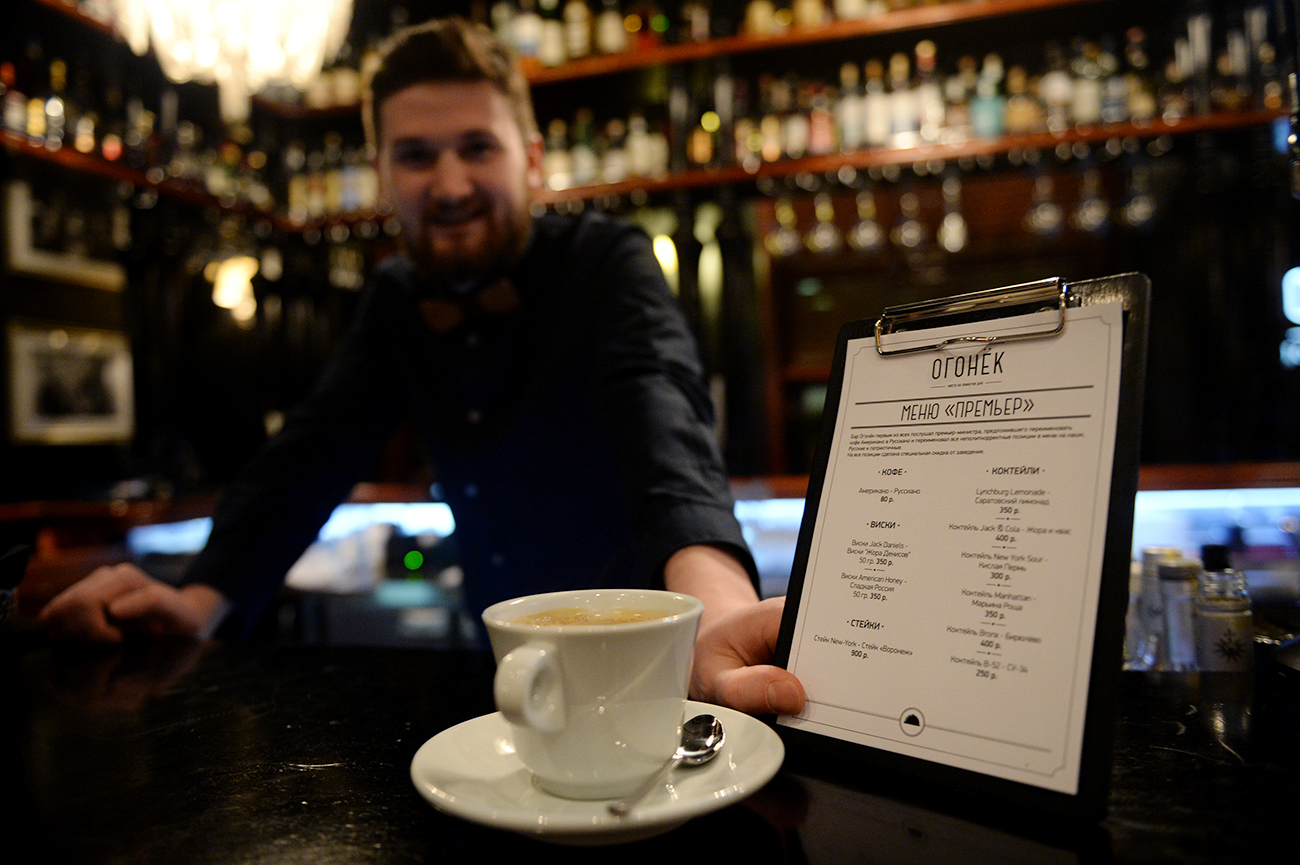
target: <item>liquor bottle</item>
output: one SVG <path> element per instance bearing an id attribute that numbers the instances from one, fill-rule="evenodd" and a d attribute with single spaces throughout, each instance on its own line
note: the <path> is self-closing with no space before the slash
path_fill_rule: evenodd
<path id="1" fill-rule="evenodd" d="M 106 161 L 113 162 L 120 160 L 124 154 L 125 122 L 123 95 L 120 80 L 116 74 L 110 74 L 103 95 L 104 116 L 102 120 L 103 132 L 100 139 L 100 154 Z"/>
<path id="2" fill-rule="evenodd" d="M 569 188 L 572 184 L 572 163 L 566 122 L 559 118 L 554 118 L 547 124 L 543 161 L 543 172 L 546 186 L 553 190 L 561 190 Z"/>
<path id="3" fill-rule="evenodd" d="M 1103 94 L 1102 68 L 1098 60 L 1100 53 L 1100 46 L 1094 41 L 1077 41 L 1071 65 L 1071 70 L 1074 80 L 1074 94 L 1071 106 L 1071 114 L 1075 125 L 1084 127 L 1094 125 L 1101 121 Z"/>
<path id="4" fill-rule="evenodd" d="M 784 196 L 775 201 L 774 212 L 776 226 L 764 237 L 764 246 L 772 257 L 785 257 L 791 255 L 801 247 L 801 238 L 797 229 L 797 219 L 792 202 Z"/>
<path id="5" fill-rule="evenodd" d="M 647 134 L 648 148 L 650 159 L 650 178 L 660 178 L 665 176 L 669 173 L 670 159 L 670 153 L 669 134 L 667 121 L 662 118 L 649 125 Z"/>
<path id="6" fill-rule="evenodd" d="M 361 200 L 363 183 L 361 170 L 363 161 L 360 157 L 360 152 L 358 148 L 345 148 L 341 156 L 340 181 L 340 209 L 343 214 L 356 214 L 363 211 Z"/>
<path id="7" fill-rule="evenodd" d="M 1159 112 L 1159 107 L 1146 44 L 1146 33 L 1139 27 L 1131 27 L 1126 32 L 1126 44 L 1124 53 L 1127 103 L 1127 114 L 1133 123 L 1143 123 L 1154 119 Z"/>
<path id="8" fill-rule="evenodd" d="M 920 198 L 913 190 L 907 190 L 899 196 L 900 218 L 891 231 L 890 238 L 893 243 L 904 250 L 915 250 L 925 242 L 927 235 L 924 225 L 920 222 Z"/>
<path id="9" fill-rule="evenodd" d="M 27 99 L 25 124 L 24 128 L 27 138 L 35 143 L 44 143 L 46 134 L 46 98 L 48 90 L 48 68 L 45 63 L 43 46 L 38 37 L 33 36 L 28 39 L 24 59 L 24 66 L 26 70 L 25 83 L 21 86 Z"/>
<path id="10" fill-rule="evenodd" d="M 1039 91 L 1044 108 L 1046 129 L 1053 132 L 1063 132 L 1073 125 L 1071 110 L 1074 84 L 1064 52 L 1059 43 L 1049 42 L 1045 47 L 1045 70 L 1040 78 Z"/>
<path id="11" fill-rule="evenodd" d="M 855 62 L 845 62 L 840 69 L 840 78 L 839 97 L 835 107 L 836 121 L 836 138 L 841 152 L 849 152 L 859 149 L 863 144 L 864 122 L 864 107 L 858 67 Z"/>
<path id="12" fill-rule="evenodd" d="M 884 82 L 884 67 L 881 61 L 873 59 L 864 63 L 864 81 L 863 114 L 864 127 L 863 138 L 864 144 L 869 147 L 884 147 L 889 145 L 892 113 L 889 97 Z"/>
<path id="13" fill-rule="evenodd" d="M 202 187 L 202 165 L 199 151 L 202 135 L 198 127 L 190 121 L 180 121 L 177 125 L 175 144 L 165 172 L 169 178 L 180 185 L 197 189 Z"/>
<path id="14" fill-rule="evenodd" d="M 986 138 L 1001 136 L 1005 130 L 1005 99 L 1002 93 L 1003 65 L 1000 55 L 992 53 L 985 56 L 976 84 L 975 93 L 970 105 L 972 132 L 976 137 Z"/>
<path id="15" fill-rule="evenodd" d="M 731 143 L 735 140 L 737 115 L 745 107 L 741 104 L 745 95 L 732 72 L 729 61 L 725 58 L 720 58 L 714 67 L 712 87 L 713 105 L 713 113 L 716 117 L 716 130 L 712 132 L 714 157 L 713 164 L 724 165 L 732 164 L 735 160 Z"/>
<path id="16" fill-rule="evenodd" d="M 49 90 L 44 105 L 44 142 L 46 149 L 53 151 L 59 150 L 63 145 L 66 132 L 67 108 L 66 94 L 67 80 L 67 65 L 62 59 L 54 58 L 49 65 Z"/>
<path id="17" fill-rule="evenodd" d="M 570 160 L 570 169 L 573 186 L 584 186 L 597 182 L 599 165 L 594 142 L 594 119 L 592 109 L 585 107 L 577 109 L 571 129 Z"/>
<path id="18" fill-rule="evenodd" d="M 1091 166 L 1084 171 L 1081 183 L 1079 197 L 1070 215 L 1070 224 L 1076 230 L 1096 236 L 1104 236 L 1111 228 L 1110 206 L 1102 191 L 1100 173 L 1095 166 Z"/>
<path id="19" fill-rule="evenodd" d="M 978 80 L 978 63 L 972 55 L 963 55 L 958 59 L 956 72 L 947 78 L 944 85 L 945 113 L 943 138 L 945 142 L 955 143 L 964 141 L 970 138 L 973 133 L 970 106 Z"/>
<path id="20" fill-rule="evenodd" d="M 307 154 L 306 166 L 307 182 L 307 219 L 320 219 L 328 215 L 328 204 L 325 179 L 326 167 L 324 151 L 315 150 Z M 221 163 L 225 174 L 229 174 L 238 160 L 237 146 L 227 139 L 220 147 Z M 219 197 L 224 193 L 210 188 L 210 192 Z M 223 187 L 229 181 L 223 181 Z"/>
<path id="21" fill-rule="evenodd" d="M 154 130 L 154 139 L 149 156 L 149 164 L 163 169 L 165 174 L 165 167 L 170 160 L 174 150 L 180 113 L 180 97 L 175 87 L 167 85 L 159 95 L 159 103 Z M 251 141 L 251 130 L 248 137 Z"/>
<path id="22" fill-rule="evenodd" d="M 627 150 L 627 124 L 622 118 L 613 118 L 605 125 L 604 136 L 605 145 L 600 157 L 600 176 L 603 183 L 619 183 L 629 176 L 629 166 Z"/>
<path id="23" fill-rule="evenodd" d="M 70 100 L 73 106 L 71 110 L 70 127 L 74 149 L 81 153 L 88 155 L 93 154 L 98 146 L 99 125 L 100 119 L 93 102 L 93 90 L 91 82 L 91 73 L 87 63 L 79 62 L 72 73 L 72 82 Z"/>
<path id="24" fill-rule="evenodd" d="M 1250 105 L 1248 52 L 1245 34 L 1240 30 L 1232 29 L 1225 35 L 1225 46 L 1216 59 L 1215 72 L 1211 86 L 1211 104 L 1214 109 L 1220 111 L 1238 111 L 1243 110 Z"/>
<path id="25" fill-rule="evenodd" d="M 324 166 L 323 171 L 324 197 L 324 211 L 326 216 L 336 216 L 345 212 L 344 199 L 344 174 L 342 136 L 338 131 L 330 131 L 324 136 L 323 145 Z"/>
<path id="26" fill-rule="evenodd" d="M 871 14 L 871 8 L 868 0 L 833 0 L 832 7 L 834 19 L 843 21 L 864 19 Z"/>
<path id="27" fill-rule="evenodd" d="M 489 21 L 496 37 L 519 53 L 519 48 L 516 35 L 516 26 L 519 10 L 514 0 L 496 0 L 491 5 L 489 11 Z"/>
<path id="28" fill-rule="evenodd" d="M 936 68 L 936 46 L 932 40 L 923 40 L 915 46 L 915 67 L 914 96 L 917 108 L 917 125 L 920 141 L 924 143 L 936 143 L 940 140 L 945 120 L 945 100 Z"/>
<path id="29" fill-rule="evenodd" d="M 1103 123 L 1114 124 L 1128 121 L 1128 82 L 1113 49 L 1113 40 L 1107 36 L 1099 44 L 1098 65 L 1101 71 L 1102 85 L 1101 119 Z"/>
<path id="30" fill-rule="evenodd" d="M 1163 120 L 1172 122 L 1189 115 L 1192 110 L 1190 87 L 1187 68 L 1176 53 L 1165 65 L 1158 89 L 1158 100 L 1160 115 Z"/>
<path id="31" fill-rule="evenodd" d="M 593 26 L 591 10 L 585 0 L 565 0 L 563 11 L 563 22 L 567 59 L 573 60 L 582 58 L 591 54 L 593 49 Z"/>
<path id="32" fill-rule="evenodd" d="M 518 13 L 514 21 L 514 46 L 525 66 L 538 62 L 541 48 L 543 29 L 542 19 L 537 10 L 537 0 L 520 0 Z"/>
<path id="33" fill-rule="evenodd" d="M 807 155 L 810 141 L 810 126 L 809 105 L 807 101 L 800 102 L 799 80 L 792 75 L 777 79 L 773 92 L 774 96 L 774 107 L 781 120 L 782 157 L 797 159 Z"/>
<path id="34" fill-rule="evenodd" d="M 776 4 L 771 0 L 752 0 L 746 5 L 742 28 L 746 35 L 757 37 L 764 37 L 773 35 L 777 32 L 776 15 Z"/>
<path id="35" fill-rule="evenodd" d="M 1007 70 L 1005 78 L 1006 95 L 1005 112 L 1005 131 L 1009 134 L 1029 134 L 1041 131 L 1046 128 L 1046 119 L 1044 110 L 1038 101 L 1029 91 L 1027 71 L 1021 66 L 1013 65 Z"/>
<path id="36" fill-rule="evenodd" d="M 1187 19 L 1187 43 L 1188 57 L 1187 68 L 1189 87 L 1189 94 L 1192 111 L 1197 114 L 1206 114 L 1212 110 L 1210 91 L 1213 73 L 1211 38 L 1213 21 L 1211 13 L 1204 7 L 1193 12 Z"/>
<path id="37" fill-rule="evenodd" d="M 783 140 L 782 117 L 777 108 L 778 79 L 773 75 L 764 72 L 758 80 L 760 94 L 759 107 L 759 120 L 757 126 L 759 145 L 759 152 L 764 162 L 775 162 L 783 157 Z"/>
<path id="38" fill-rule="evenodd" d="M 601 9 L 596 18 L 594 29 L 595 48 L 601 54 L 615 54 L 625 52 L 628 44 L 627 31 L 624 22 L 624 17 L 619 7 L 619 0 L 601 0 Z"/>
<path id="39" fill-rule="evenodd" d="M 634 112 L 629 116 L 626 143 L 627 158 L 630 175 L 634 177 L 649 177 L 653 175 L 654 159 L 653 147 L 650 137 L 647 119 L 641 112 Z"/>
<path id="40" fill-rule="evenodd" d="M 692 118 L 693 89 L 687 84 L 685 71 L 680 65 L 670 68 L 667 107 L 667 112 L 670 146 L 670 170 L 675 173 L 685 170 L 689 158 L 690 132 L 694 118 Z"/>
<path id="41" fill-rule="evenodd" d="M 890 145 L 897 148 L 914 147 L 919 141 L 920 116 L 917 95 L 912 85 L 909 57 L 904 53 L 898 52 L 891 56 L 888 69 L 889 83 L 890 118 Z"/>
<path id="42" fill-rule="evenodd" d="M 815 223 L 804 236 L 804 244 L 809 251 L 820 254 L 833 253 L 842 247 L 842 238 L 836 225 L 833 199 L 829 193 L 821 192 L 814 197 L 814 205 Z"/>
<path id="43" fill-rule="evenodd" d="M 683 0 L 679 10 L 679 25 L 677 37 L 679 42 L 700 42 L 708 40 L 711 34 L 710 7 L 704 0 Z"/>
<path id="44" fill-rule="evenodd" d="M 1042 238 L 1055 238 L 1060 232 L 1064 223 L 1063 209 L 1055 199 L 1053 179 L 1049 173 L 1044 172 L 1035 177 L 1032 201 L 1024 219 L 1025 228 L 1029 233 Z"/>
<path id="45" fill-rule="evenodd" d="M 1285 91 L 1277 60 L 1276 47 L 1269 41 L 1268 12 L 1262 5 L 1245 10 L 1244 24 L 1249 44 L 1251 68 L 1250 87 L 1255 107 L 1274 111 L 1281 110 L 1285 105 Z"/>
<path id="46" fill-rule="evenodd" d="M 357 197 L 358 211 L 367 214 L 376 213 L 380 208 L 380 193 L 379 176 L 371 160 L 367 158 L 364 148 L 356 148 L 353 152 L 352 161 L 355 167 L 357 187 Z"/>
<path id="47" fill-rule="evenodd" d="M 957 174 L 953 173 L 945 177 L 942 186 L 944 213 L 937 231 L 937 239 L 941 247 L 949 253 L 958 253 L 966 247 L 969 237 L 968 226 L 961 209 L 961 180 Z"/>
<path id="48" fill-rule="evenodd" d="M 807 153 L 814 156 L 832 153 L 836 148 L 835 121 L 831 95 L 824 83 L 819 81 L 804 81 L 800 87 L 800 112 L 808 117 L 808 132 Z"/>
<path id="49" fill-rule="evenodd" d="M 239 183 L 239 195 L 241 201 L 261 210 L 271 210 L 274 205 L 274 198 L 266 182 L 265 170 L 268 159 L 266 147 L 260 145 L 251 147 L 245 154 L 240 166 Z M 342 185 L 342 172 L 340 168 L 340 188 Z"/>
<path id="50" fill-rule="evenodd" d="M 280 182 L 282 186 L 287 216 L 291 222 L 301 224 L 307 220 L 307 184 L 304 172 L 306 157 L 306 152 L 303 142 L 295 139 L 286 144 L 282 149 L 280 155 Z"/>
<path id="51" fill-rule="evenodd" d="M 1220 545 L 1206 545 L 1202 550 L 1203 569 L 1198 578 L 1195 598 L 1197 663 L 1200 671 L 1207 672 L 1248 673 L 1254 667 L 1254 633 L 1251 601 L 1245 575 L 1229 566 L 1227 548 Z"/>
<path id="52" fill-rule="evenodd" d="M 1128 227 L 1138 230 L 1148 229 L 1155 222 L 1157 215 L 1157 201 L 1151 189 L 1151 166 L 1145 162 L 1134 165 L 1130 173 L 1128 187 L 1119 208 L 1119 214 L 1123 223 Z"/>
<path id="53" fill-rule="evenodd" d="M 544 66 L 552 67 L 561 65 L 567 60 L 564 26 L 560 6 L 560 0 L 538 0 L 538 9 L 541 20 L 540 37 L 537 59 Z"/>
<path id="54" fill-rule="evenodd" d="M 26 96 L 18 87 L 17 73 L 15 65 L 10 61 L 4 61 L 0 66 L 0 84 L 3 88 L 4 93 L 3 108 L 3 127 L 10 132 L 17 134 L 25 134 L 26 124 Z"/>
<path id="55" fill-rule="evenodd" d="M 132 167 L 142 171 L 157 163 L 154 158 L 157 141 L 155 136 L 156 114 L 144 106 L 143 99 L 136 94 L 126 99 L 126 133 L 123 139 L 125 161 Z"/>
<path id="56" fill-rule="evenodd" d="M 827 20 L 827 11 L 823 0 L 793 0 L 791 7 L 792 26 L 800 28 L 811 28 L 823 26 Z"/>
<path id="57" fill-rule="evenodd" d="M 880 249 L 884 240 L 884 232 L 877 219 L 877 211 L 874 193 L 870 188 L 859 191 L 855 198 L 857 220 L 847 233 L 846 241 L 851 248 L 863 253 L 870 253 Z"/>

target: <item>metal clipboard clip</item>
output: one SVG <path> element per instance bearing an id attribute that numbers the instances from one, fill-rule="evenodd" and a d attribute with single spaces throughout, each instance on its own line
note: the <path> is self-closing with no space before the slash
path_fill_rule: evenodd
<path id="1" fill-rule="evenodd" d="M 1061 333 L 1064 328 L 1066 309 L 1069 303 L 1069 287 L 1058 276 L 1030 283 L 992 289 L 955 296 L 887 307 L 875 324 L 876 351 L 882 356 L 941 350 L 955 344 L 973 343 L 988 344 L 1049 337 Z M 882 345 L 882 337 L 888 334 L 908 331 L 908 324 L 924 320 L 929 328 L 937 325 L 938 320 L 951 319 L 951 323 L 975 319 L 994 318 L 1008 314 L 1010 310 L 1035 311 L 1034 307 L 1044 304 L 1054 305 L 1058 315 L 1050 326 L 1041 330 L 998 336 L 966 336 L 949 338 L 930 343 L 888 349 Z"/>

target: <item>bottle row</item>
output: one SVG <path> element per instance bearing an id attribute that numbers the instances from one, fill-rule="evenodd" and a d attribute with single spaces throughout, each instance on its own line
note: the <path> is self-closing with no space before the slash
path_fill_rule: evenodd
<path id="1" fill-rule="evenodd" d="M 892 248 L 902 252 L 930 249 L 953 254 L 963 252 L 971 242 L 972 231 L 963 197 L 963 175 L 950 171 L 933 183 L 904 185 L 888 218 L 881 213 L 874 183 L 841 192 L 823 190 L 812 195 L 812 212 L 800 215 L 794 195 L 779 192 L 773 204 L 773 225 L 760 240 L 766 252 L 776 259 L 803 253 L 832 254 L 847 250 L 859 254 L 875 254 Z M 1053 240 L 1070 231 L 1101 238 L 1117 228 L 1142 231 L 1152 226 L 1161 213 L 1161 197 L 1153 178 L 1152 164 L 1145 160 L 1134 163 L 1119 185 L 1106 182 L 1098 165 L 1090 162 L 1065 183 L 1065 173 L 1035 169 L 1031 192 L 1017 221 L 1022 232 L 1042 240 Z M 998 214 L 999 223 L 1007 222 L 1006 213 Z"/>
<path id="2" fill-rule="evenodd" d="M 1154 45 L 1142 28 L 1044 45 L 1034 62 L 1005 62 L 999 53 L 945 58 L 933 40 L 921 40 L 910 52 L 842 64 L 835 82 L 801 74 L 733 75 L 727 61 L 697 64 L 688 75 L 675 75 L 665 97 L 651 98 L 628 115 L 598 119 L 593 108 L 581 108 L 570 119 L 552 118 L 546 127 L 546 184 L 554 190 L 641 178 L 655 179 L 690 169 L 738 165 L 755 172 L 763 163 L 872 148 L 898 148 L 1108 124 L 1141 123 L 1196 114 L 1247 109 L 1282 110 L 1284 97 L 1267 9 L 1251 5 L 1236 21 L 1217 27 L 1204 13 L 1183 18 Z M 174 86 L 163 86 L 150 102 L 121 84 L 134 74 L 49 57 L 39 38 L 32 36 L 18 56 L 0 57 L 1 122 L 8 132 L 52 151 L 65 148 L 137 169 L 157 183 L 172 182 L 230 202 L 284 215 L 296 223 L 375 211 L 378 185 L 360 144 L 333 132 L 310 144 L 256 136 L 244 126 L 208 136 L 200 125 L 180 117 L 181 100 Z M 395 13 L 394 27 L 406 19 Z"/>
<path id="3" fill-rule="evenodd" d="M 704 0 L 681 0 L 665 3 L 651 0 L 496 0 L 489 9 L 490 24 L 498 35 L 518 53 L 527 65 L 555 67 L 591 56 L 643 52 L 665 44 L 681 44 L 740 35 L 761 38 L 778 36 L 791 30 L 822 28 L 836 21 L 865 20 L 901 10 L 923 6 L 958 5 L 971 0 L 750 0 L 746 3 L 713 4 Z"/>
<path id="4" fill-rule="evenodd" d="M 673 167 L 700 168 L 740 165 L 753 172 L 763 163 L 872 148 L 904 148 L 1099 126 L 1174 121 L 1191 115 L 1250 110 L 1280 111 L 1284 108 L 1283 84 L 1263 9 L 1251 9 L 1243 20 L 1246 28 L 1225 33 L 1225 48 L 1211 74 L 1204 20 L 1193 18 L 1169 45 L 1168 56 L 1152 59 L 1147 33 L 1131 26 L 1121 37 L 1075 38 L 1068 47 L 1048 42 L 1038 65 L 1006 64 L 998 53 L 959 56 L 946 74 L 941 70 L 934 41 L 922 39 L 911 53 L 842 64 L 837 83 L 795 74 L 760 73 L 752 82 L 720 66 L 694 85 L 678 84 L 663 105 L 598 122 L 591 108 L 581 108 L 570 121 L 552 118 L 546 130 L 547 185 L 553 189 L 666 175 Z"/>
<path id="5" fill-rule="evenodd" d="M 66 148 L 107 163 L 124 165 L 144 173 L 149 181 L 203 192 L 224 203 L 244 205 L 266 212 L 280 211 L 296 222 L 374 211 L 378 205 L 378 181 L 361 145 L 347 146 L 342 133 L 330 132 L 311 150 L 297 139 L 279 147 L 272 138 L 255 139 L 248 126 L 231 127 L 209 141 L 200 125 L 180 116 L 181 100 L 176 87 L 163 88 L 155 104 L 148 106 L 142 94 L 125 91 L 118 79 L 110 79 L 100 88 L 92 87 L 93 71 L 85 66 L 72 67 L 60 57 L 45 61 L 40 41 L 32 40 L 20 61 L 0 60 L 0 126 L 10 134 L 53 153 Z M 19 66 L 25 67 L 27 81 L 20 83 Z"/>

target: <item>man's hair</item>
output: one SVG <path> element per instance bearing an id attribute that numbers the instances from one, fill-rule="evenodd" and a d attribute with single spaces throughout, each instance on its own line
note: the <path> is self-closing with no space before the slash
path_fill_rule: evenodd
<path id="1" fill-rule="evenodd" d="M 507 98 L 523 136 L 528 139 L 538 130 L 527 81 L 513 52 L 486 27 L 457 17 L 449 17 L 402 29 L 389 37 L 363 71 L 364 80 L 362 113 L 367 143 L 373 153 L 377 153 L 380 133 L 379 108 L 385 99 L 408 86 L 429 82 L 457 81 L 470 82 L 487 81 Z"/>

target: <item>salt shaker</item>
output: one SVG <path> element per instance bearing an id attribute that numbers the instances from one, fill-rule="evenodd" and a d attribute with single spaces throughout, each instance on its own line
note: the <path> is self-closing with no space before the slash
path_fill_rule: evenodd
<path id="1" fill-rule="evenodd" d="M 1197 669 L 1197 656 L 1195 630 L 1195 611 L 1194 600 L 1198 576 L 1201 570 L 1201 563 L 1193 560 L 1181 559 L 1176 561 L 1163 561 L 1158 564 L 1158 571 L 1164 607 L 1164 633 L 1159 645 L 1157 669 L 1173 672 L 1189 672 Z"/>
<path id="2" fill-rule="evenodd" d="M 1203 549 L 1203 569 L 1198 577 L 1195 599 L 1197 646 L 1197 662 L 1200 670 L 1210 672 L 1248 672 L 1254 668 L 1254 635 L 1252 609 L 1245 574 L 1229 567 L 1227 548 L 1221 545 L 1206 545 Z"/>
<path id="3" fill-rule="evenodd" d="M 1161 588 L 1158 569 L 1161 562 L 1181 560 L 1182 554 L 1178 548 L 1153 546 L 1143 548 L 1140 582 L 1130 601 L 1125 648 L 1125 665 L 1126 669 L 1147 670 L 1155 668 L 1160 650 L 1160 639 L 1165 630 L 1163 594 Z"/>

